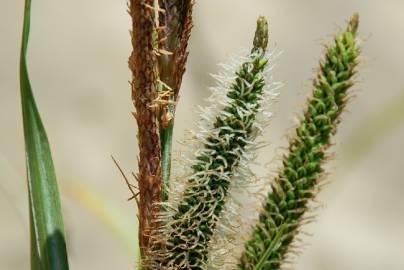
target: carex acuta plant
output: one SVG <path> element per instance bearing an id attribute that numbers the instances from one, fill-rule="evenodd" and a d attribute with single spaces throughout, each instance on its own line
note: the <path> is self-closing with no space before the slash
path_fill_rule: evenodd
<path id="1" fill-rule="evenodd" d="M 344 109 L 349 99 L 349 90 L 354 82 L 353 77 L 356 72 L 356 67 L 358 63 L 359 49 L 356 37 L 358 25 L 358 17 L 356 13 L 351 19 L 346 30 L 340 34 L 336 36 L 334 45 L 327 48 L 325 57 L 320 63 L 320 67 L 316 79 L 314 80 L 312 97 L 308 100 L 306 110 L 302 119 L 295 131 L 295 135 L 290 140 L 288 152 L 283 158 L 283 165 L 278 175 L 271 184 L 272 189 L 269 193 L 259 217 L 259 221 L 253 231 L 238 265 L 237 270 L 264 269 L 279 269 L 286 259 L 289 252 L 293 250 L 293 242 L 302 225 L 305 221 L 305 214 L 309 208 L 309 203 L 317 193 L 321 181 L 324 174 L 323 165 L 327 158 L 327 151 L 331 144 L 331 137 L 335 134 L 337 125 L 340 120 L 340 115 Z"/>
<path id="2" fill-rule="evenodd" d="M 139 157 L 139 172 L 137 176 L 139 191 L 138 205 L 139 209 L 139 237 L 142 254 L 148 253 L 149 236 L 157 225 L 155 221 L 160 210 L 159 203 L 167 198 L 166 189 L 169 177 L 171 162 L 171 146 L 175 108 L 188 54 L 187 49 L 188 40 L 192 26 L 192 0 L 163 1 L 147 0 L 142 1 L 136 0 L 131 0 L 129 4 L 129 13 L 132 19 L 132 39 L 133 51 L 129 59 L 129 66 L 133 75 L 132 84 L 132 99 L 136 109 L 135 116 L 138 127 Z"/>
<path id="3" fill-rule="evenodd" d="M 352 17 L 346 29 L 336 36 L 334 44 L 326 48 L 326 53 L 314 81 L 312 94 L 300 122 L 289 142 L 289 147 L 282 160 L 282 165 L 274 179 L 257 180 L 249 166 L 266 140 L 256 141 L 271 119 L 270 105 L 277 99 L 280 84 L 272 81 L 273 48 L 268 45 L 268 23 L 264 17 L 259 17 L 251 48 L 225 67 L 225 71 L 215 76 L 219 84 L 212 91 L 207 107 L 202 109 L 199 128 L 190 141 L 195 152 L 181 165 L 189 167 L 182 179 L 171 177 L 171 158 L 174 123 L 179 94 L 188 56 L 188 42 L 193 24 L 192 15 L 194 0 L 129 0 L 129 13 L 132 19 L 131 38 L 133 50 L 129 58 L 129 67 L 132 73 L 131 87 L 134 115 L 138 128 L 139 159 L 135 185 L 125 178 L 138 207 L 139 229 L 139 257 L 136 265 L 137 269 L 190 270 L 219 269 L 250 270 L 279 269 L 288 264 L 303 225 L 310 220 L 307 215 L 324 177 L 323 166 L 329 155 L 328 151 L 342 112 L 349 100 L 349 90 L 353 84 L 360 51 L 357 38 L 358 14 Z M 31 235 L 31 269 L 40 270 L 68 269 L 68 265 L 63 222 L 57 184 L 48 141 L 34 98 L 29 80 L 26 59 L 30 21 L 31 0 L 26 0 L 21 55 L 20 81 L 26 153 Z M 237 188 L 248 190 L 251 184 L 259 185 L 260 190 L 270 190 L 254 209 L 259 208 L 255 220 L 241 216 L 232 220 L 238 209 L 234 200 Z M 222 227 L 233 233 L 233 240 L 221 231 Z M 248 193 L 261 199 L 258 193 Z M 238 241 L 234 242 L 234 235 L 239 235 Z M 220 263 L 215 259 L 224 256 Z"/>
<path id="4" fill-rule="evenodd" d="M 158 260 L 155 266 L 164 269 L 204 269 L 208 260 L 207 248 L 216 226 L 217 221 L 223 210 L 230 184 L 235 173 L 246 154 L 247 147 L 252 144 L 257 132 L 256 119 L 258 113 L 262 111 L 262 103 L 264 98 L 271 98 L 271 91 L 265 79 L 266 72 L 270 65 L 267 52 L 268 36 L 268 26 L 265 18 L 259 17 L 252 50 L 231 77 L 233 82 L 228 82 L 225 77 L 213 91 L 220 91 L 225 95 L 221 97 L 220 104 L 215 116 L 207 119 L 211 126 L 204 129 L 197 135 L 197 139 L 201 140 L 201 148 L 196 151 L 194 164 L 191 165 L 192 173 L 189 177 L 184 191 L 171 219 L 164 224 L 163 235 L 166 235 L 165 252 L 160 260 L 158 254 L 154 254 L 154 260 Z M 212 93 L 217 98 L 219 93 Z M 205 109 L 205 113 L 210 114 Z"/>

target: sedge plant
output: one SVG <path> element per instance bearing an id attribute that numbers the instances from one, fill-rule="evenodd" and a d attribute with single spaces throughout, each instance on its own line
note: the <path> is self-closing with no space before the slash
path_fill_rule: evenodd
<path id="1" fill-rule="evenodd" d="M 136 269 L 195 270 L 214 269 L 259 270 L 280 269 L 288 264 L 303 225 L 309 220 L 307 214 L 324 178 L 324 167 L 341 114 L 348 103 L 360 52 L 357 36 L 359 17 L 354 13 L 345 30 L 335 37 L 334 44 L 328 46 L 313 83 L 313 90 L 301 119 L 289 141 L 289 146 L 282 159 L 282 164 L 276 177 L 261 182 L 261 188 L 268 190 L 257 217 L 249 226 L 237 225 L 228 229 L 235 234 L 248 236 L 244 243 L 240 239 L 236 246 L 220 229 L 227 226 L 223 219 L 232 219 L 228 212 L 233 211 L 231 204 L 233 189 L 239 185 L 247 188 L 253 175 L 249 166 L 261 144 L 257 139 L 268 125 L 271 114 L 271 105 L 280 93 L 279 84 L 272 81 L 273 50 L 269 44 L 268 23 L 264 17 L 259 17 L 251 49 L 225 67 L 225 71 L 215 77 L 218 81 L 206 108 L 201 110 L 201 124 L 191 141 L 195 151 L 183 165 L 190 168 L 181 180 L 171 176 L 171 154 L 175 114 L 188 54 L 188 43 L 192 27 L 193 0 L 129 0 L 129 13 L 132 19 L 131 38 L 133 50 L 129 58 L 129 67 L 132 73 L 131 87 L 134 115 L 138 128 L 139 159 L 136 190 L 128 183 L 139 208 L 139 256 Z M 47 137 L 34 98 L 28 76 L 26 60 L 30 22 L 31 0 L 26 0 L 25 5 L 20 68 L 21 95 L 26 153 L 31 242 L 31 270 L 53 270 L 68 269 L 68 260 L 58 188 Z M 213 258 L 218 242 L 224 250 L 222 264 L 217 264 Z M 239 217 L 233 222 L 238 222 L 244 218 Z"/>

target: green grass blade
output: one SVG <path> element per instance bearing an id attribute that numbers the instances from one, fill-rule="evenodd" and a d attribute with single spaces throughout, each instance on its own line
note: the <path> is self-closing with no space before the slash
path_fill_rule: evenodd
<path id="1" fill-rule="evenodd" d="M 31 0 L 25 0 L 25 6 L 20 64 L 20 84 L 25 144 L 25 149 L 27 169 L 27 176 L 29 196 L 29 204 L 31 239 L 31 270 L 68 270 L 68 264 L 61 207 L 55 173 L 48 141 L 34 98 L 29 80 L 26 61 L 26 57 L 30 25 L 30 14 Z"/>

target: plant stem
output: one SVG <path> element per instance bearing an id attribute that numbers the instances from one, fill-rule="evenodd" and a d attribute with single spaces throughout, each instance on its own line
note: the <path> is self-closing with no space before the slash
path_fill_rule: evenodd
<path id="1" fill-rule="evenodd" d="M 168 199 L 168 190 L 170 183 L 171 160 L 172 147 L 172 143 L 174 124 L 174 119 L 172 119 L 168 127 L 162 130 L 160 134 L 161 142 L 161 146 L 162 156 L 161 160 L 162 166 L 162 183 L 161 200 L 163 201 L 167 201 Z"/>

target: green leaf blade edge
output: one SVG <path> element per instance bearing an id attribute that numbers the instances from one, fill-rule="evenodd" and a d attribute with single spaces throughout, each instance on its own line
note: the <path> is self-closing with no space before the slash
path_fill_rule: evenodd
<path id="1" fill-rule="evenodd" d="M 31 270 L 69 270 L 68 263 L 63 220 L 59 195 L 55 172 L 48 140 L 35 101 L 29 79 L 27 67 L 26 58 L 30 26 L 30 20 L 31 0 L 25 0 L 24 18 L 20 62 L 20 89 L 22 110 L 24 131 L 26 163 L 29 198 L 30 231 L 31 239 Z"/>

